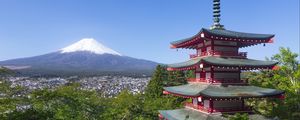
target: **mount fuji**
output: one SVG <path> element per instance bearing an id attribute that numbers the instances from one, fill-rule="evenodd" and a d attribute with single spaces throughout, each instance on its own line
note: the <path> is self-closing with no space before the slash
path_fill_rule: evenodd
<path id="1" fill-rule="evenodd" d="M 58 51 L 42 55 L 32 57 L 15 59 L 3 61 L 0 61 L 0 65 L 8 68 L 13 69 L 23 74 L 38 75 L 62 75 L 88 74 L 92 75 L 97 74 L 112 74 L 116 73 L 141 74 L 151 74 L 155 67 L 158 63 L 146 60 L 134 58 L 122 55 L 112 49 L 105 46 L 92 38 L 84 38 L 77 42 L 59 50 Z"/>

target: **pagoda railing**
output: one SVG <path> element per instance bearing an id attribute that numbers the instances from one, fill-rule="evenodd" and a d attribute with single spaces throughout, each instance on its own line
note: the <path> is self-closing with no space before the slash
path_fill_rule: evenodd
<path id="1" fill-rule="evenodd" d="M 195 58 L 200 56 L 201 55 L 195 54 L 190 54 L 190 58 Z"/>
<path id="2" fill-rule="evenodd" d="M 184 106 L 198 110 L 204 111 L 205 112 L 209 112 L 209 109 L 208 109 L 201 105 L 195 105 L 192 103 L 188 102 L 184 104 L 186 105 Z"/>
<path id="3" fill-rule="evenodd" d="M 208 79 L 208 82 L 211 83 L 242 83 L 244 82 L 238 79 L 230 78 L 219 78 L 217 79 Z"/>
<path id="4" fill-rule="evenodd" d="M 188 78 L 188 80 L 187 78 L 188 82 L 206 82 L 208 81 L 204 78 Z"/>
<path id="5" fill-rule="evenodd" d="M 187 81 L 190 82 L 200 82 L 215 83 L 246 83 L 242 81 L 242 80 L 230 78 L 222 78 L 216 79 L 206 78 L 208 79 L 204 78 L 188 78 Z"/>
<path id="6" fill-rule="evenodd" d="M 235 107 L 223 108 L 219 108 L 213 109 L 213 112 L 240 112 L 238 111 L 245 112 L 251 112 L 252 110 L 252 108 L 248 106 L 244 106 L 244 107 L 239 108 L 241 107 Z"/>
<path id="7" fill-rule="evenodd" d="M 210 51 L 202 52 L 200 53 L 202 54 L 190 54 L 190 58 L 194 58 L 202 56 L 236 56 L 244 58 L 248 57 L 247 56 L 247 52 L 242 52 L 226 51 L 218 51 L 208 50 Z"/>

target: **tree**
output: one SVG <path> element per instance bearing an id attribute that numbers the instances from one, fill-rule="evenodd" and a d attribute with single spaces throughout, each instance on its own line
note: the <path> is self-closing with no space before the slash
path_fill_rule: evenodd
<path id="1" fill-rule="evenodd" d="M 229 116 L 229 120 L 249 120 L 248 114 L 246 113 L 242 114 L 238 113 L 234 114 L 233 116 Z"/>
<path id="2" fill-rule="evenodd" d="M 127 90 L 123 90 L 120 94 L 110 101 L 108 108 L 105 110 L 104 117 L 105 119 L 116 120 L 132 120 L 141 118 L 142 106 L 142 101 L 140 98 L 142 97 L 139 95 L 134 95 Z"/>
<path id="3" fill-rule="evenodd" d="M 158 110 L 173 109 L 177 108 L 182 106 L 182 102 L 186 99 L 179 97 L 175 97 L 171 95 L 163 95 L 163 87 L 165 86 L 177 84 L 176 85 L 184 84 L 186 81 L 184 72 L 178 72 L 180 71 L 172 72 L 168 72 L 164 66 L 158 65 L 145 91 L 145 95 L 146 96 L 142 97 L 143 101 L 142 118 L 145 119 L 150 119 L 148 120 L 157 119 L 158 117 Z"/>
<path id="4" fill-rule="evenodd" d="M 145 90 L 145 94 L 146 98 L 157 98 L 162 96 L 163 88 L 163 84 L 166 82 L 167 78 L 167 72 L 165 68 L 163 66 L 159 65 L 156 68 L 156 69 L 154 73 Z"/>
<path id="5" fill-rule="evenodd" d="M 0 65 L 0 76 L 6 75 L 10 75 L 15 73 L 15 72 L 5 67 L 1 67 Z"/>
<path id="6" fill-rule="evenodd" d="M 277 77 L 283 79 L 282 76 L 290 82 L 288 83 L 292 86 L 288 86 L 291 87 L 297 93 L 299 93 L 300 78 L 299 76 L 300 72 L 299 67 L 299 61 L 297 61 L 298 54 L 294 53 L 291 52 L 289 48 L 282 48 L 281 46 L 280 51 L 280 53 L 278 54 L 276 54 L 270 59 L 278 61 L 280 68 L 275 75 L 275 77 Z"/>
<path id="7" fill-rule="evenodd" d="M 186 76 L 184 77 L 189 78 L 195 78 L 196 76 L 194 71 L 192 70 L 187 70 L 186 72 Z"/>
<path id="8" fill-rule="evenodd" d="M 30 104 L 31 107 L 29 109 L 21 110 L 15 110 L 11 112 L 7 115 L 9 119 L 67 119 L 65 120 L 72 119 L 76 119 L 80 120 L 89 119 L 105 119 L 100 115 L 103 113 L 105 106 L 105 99 L 101 98 L 95 91 L 91 91 L 81 90 L 79 84 L 72 84 L 68 86 L 63 86 L 53 90 L 43 89 L 45 90 L 38 90 L 34 91 L 31 95 Z"/>
<path id="9" fill-rule="evenodd" d="M 168 78 L 166 82 L 165 81 L 165 86 L 175 86 L 182 85 L 187 83 L 185 72 L 181 71 L 168 71 Z"/>
<path id="10" fill-rule="evenodd" d="M 8 113 L 13 112 L 11 111 L 16 111 L 19 106 L 30 104 L 28 102 L 28 98 L 25 96 L 21 94 L 26 91 L 25 88 L 18 86 L 12 88 L 10 83 L 6 81 L 2 80 L 0 80 L 0 119 L 6 118 L 8 117 Z"/>
<path id="11" fill-rule="evenodd" d="M 300 67 L 298 59 L 297 61 L 298 54 L 292 52 L 287 48 L 280 48 L 279 53 L 274 55 L 270 60 L 278 61 L 279 69 L 275 70 L 264 70 L 257 72 L 248 73 L 247 77 L 252 85 L 270 88 L 279 89 L 285 91 L 285 99 L 283 100 L 274 99 L 258 100 L 249 100 L 249 103 L 252 104 L 257 111 L 267 116 L 273 117 L 276 116 L 280 117 L 282 119 L 296 119 L 300 117 L 300 96 L 299 92 L 300 86 Z"/>

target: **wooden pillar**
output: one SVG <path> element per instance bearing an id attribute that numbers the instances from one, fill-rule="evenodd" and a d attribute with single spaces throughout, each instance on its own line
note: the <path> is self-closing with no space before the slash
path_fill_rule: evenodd
<path id="1" fill-rule="evenodd" d="M 211 50 L 214 51 L 214 40 L 212 38 L 211 43 Z"/>
<path id="2" fill-rule="evenodd" d="M 242 102 L 242 108 L 244 111 L 245 106 L 244 102 L 244 98 L 241 98 Z"/>
<path id="3" fill-rule="evenodd" d="M 194 72 L 195 76 L 195 80 L 197 81 L 198 80 L 197 75 L 197 69 L 196 67 Z"/>
<path id="4" fill-rule="evenodd" d="M 210 70 L 211 75 L 210 73 L 211 77 L 210 75 L 211 78 L 211 82 L 213 83 L 214 79 L 214 66 L 211 66 L 211 72 Z"/>
<path id="5" fill-rule="evenodd" d="M 238 74 L 239 72 L 238 77 L 238 82 L 241 82 L 241 70 L 239 66 L 238 68 Z"/>
<path id="6" fill-rule="evenodd" d="M 213 101 L 210 97 L 209 102 L 209 111 L 207 112 L 212 113 L 213 111 Z"/>

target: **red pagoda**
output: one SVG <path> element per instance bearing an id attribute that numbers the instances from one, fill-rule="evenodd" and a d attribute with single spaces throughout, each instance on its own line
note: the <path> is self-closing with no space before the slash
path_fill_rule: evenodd
<path id="1" fill-rule="evenodd" d="M 274 68 L 277 62 L 248 59 L 246 52 L 239 52 L 239 48 L 268 43 L 272 43 L 274 35 L 270 34 L 262 34 L 246 33 L 227 30 L 219 23 L 220 19 L 220 0 L 213 0 L 213 11 L 214 23 L 210 29 L 202 28 L 199 33 L 189 38 L 172 42 L 171 43 L 171 48 L 177 48 L 196 49 L 196 54 L 190 55 L 190 60 L 184 62 L 173 64 L 169 64 L 167 69 L 170 71 L 181 70 L 193 70 L 195 73 L 195 78 L 188 79 L 188 84 L 178 86 L 164 87 L 163 94 L 170 94 L 186 98 L 192 98 L 191 102 L 185 104 L 185 108 L 173 110 L 160 110 L 159 119 L 177 120 L 186 119 L 190 120 L 209 119 L 226 119 L 220 116 L 223 113 L 251 112 L 251 108 L 245 105 L 245 99 L 268 98 L 266 97 L 279 98 L 283 98 L 284 92 L 279 90 L 257 87 L 248 85 L 245 81 L 241 80 L 241 71 L 253 70 L 270 69 Z"/>

